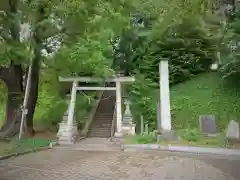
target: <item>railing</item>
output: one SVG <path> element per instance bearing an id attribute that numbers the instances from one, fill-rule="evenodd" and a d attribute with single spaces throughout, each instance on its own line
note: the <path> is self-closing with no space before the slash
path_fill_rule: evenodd
<path id="1" fill-rule="evenodd" d="M 112 141 L 114 136 L 116 123 L 116 103 L 115 103 L 113 116 L 111 130 L 111 134 L 110 141 Z"/>

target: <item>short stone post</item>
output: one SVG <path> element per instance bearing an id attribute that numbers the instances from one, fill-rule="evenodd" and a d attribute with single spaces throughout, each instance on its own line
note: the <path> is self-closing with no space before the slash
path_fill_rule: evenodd
<path id="1" fill-rule="evenodd" d="M 143 116 L 140 117 L 140 120 L 141 124 L 140 122 L 141 127 L 141 135 L 145 134 L 144 133 L 144 123 Z"/>
<path id="2" fill-rule="evenodd" d="M 129 135 L 135 135 L 135 126 L 137 125 L 133 124 L 133 119 L 132 114 L 130 108 L 130 101 L 126 99 L 124 101 L 125 107 L 126 105 L 125 111 L 123 117 L 122 127 L 122 131 L 126 136 L 126 134 Z"/>

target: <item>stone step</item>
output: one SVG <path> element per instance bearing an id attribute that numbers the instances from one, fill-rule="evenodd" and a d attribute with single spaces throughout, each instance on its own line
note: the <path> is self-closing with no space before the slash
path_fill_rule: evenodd
<path id="1" fill-rule="evenodd" d="M 111 128 L 106 129 L 105 127 L 104 129 L 102 128 L 95 129 L 97 128 L 93 129 L 89 129 L 88 133 L 107 133 L 111 132 Z"/>
<path id="2" fill-rule="evenodd" d="M 89 131 L 87 132 L 92 133 L 96 133 L 94 132 L 99 133 L 97 132 L 106 133 L 111 132 L 111 128 L 107 129 L 100 128 L 96 129 L 97 128 L 93 129 L 89 129 Z"/>
<path id="3" fill-rule="evenodd" d="M 107 133 L 111 132 L 111 129 L 92 129 L 87 132 L 89 133 L 99 133 L 97 132 L 102 133 Z"/>
<path id="4" fill-rule="evenodd" d="M 113 112 L 109 113 L 96 112 L 95 116 L 98 117 L 98 116 L 105 117 L 112 117 L 113 116 Z"/>
<path id="5" fill-rule="evenodd" d="M 102 119 L 112 119 L 113 117 L 113 115 L 106 115 L 108 116 L 102 115 L 95 115 L 95 119 L 101 118 Z"/>
<path id="6" fill-rule="evenodd" d="M 98 125 L 105 124 L 112 124 L 112 120 L 99 119 L 95 119 L 94 125 L 95 124 L 100 124 Z"/>
<path id="7" fill-rule="evenodd" d="M 100 129 L 98 130 L 92 130 L 88 131 L 89 134 L 94 133 L 108 133 L 112 131 L 110 129 L 106 130 Z"/>
<path id="8" fill-rule="evenodd" d="M 112 119 L 113 118 L 113 114 L 107 115 L 96 114 L 95 117 L 95 119 L 99 118 Z"/>
<path id="9" fill-rule="evenodd" d="M 110 126 L 111 128 L 112 124 L 113 123 L 107 122 L 103 122 L 105 123 L 96 122 L 98 123 L 95 123 L 91 126 L 94 127 L 96 126 L 101 127 L 109 127 Z"/>
<path id="10" fill-rule="evenodd" d="M 90 129 L 111 129 L 112 125 L 106 126 L 95 125 L 89 128 Z"/>
<path id="11" fill-rule="evenodd" d="M 98 121 L 98 122 L 91 124 L 90 128 L 93 127 L 98 126 L 103 127 L 107 126 L 106 127 L 112 126 L 112 123 L 110 122 L 102 121 Z"/>
<path id="12" fill-rule="evenodd" d="M 95 123 L 97 124 L 93 124 L 89 127 L 90 129 L 97 128 L 110 128 L 113 126 L 111 124 L 107 125 L 109 124 L 102 125 L 104 124 L 99 124 Z"/>
<path id="13" fill-rule="evenodd" d="M 94 118 L 88 132 L 88 137 L 110 137 L 111 133 L 112 123 L 112 119 L 113 119 L 115 103 L 116 99 L 115 94 L 114 92 L 105 91 L 102 96 L 98 107 L 94 116 Z"/>
<path id="14" fill-rule="evenodd" d="M 107 134 L 89 134 L 88 137 L 96 137 L 109 138 L 111 137 L 111 133 Z"/>
<path id="15" fill-rule="evenodd" d="M 111 132 L 111 128 L 107 129 L 102 129 L 98 128 L 100 129 L 89 129 L 88 134 L 88 135 L 95 134 L 110 134 Z"/>
<path id="16" fill-rule="evenodd" d="M 94 124 L 102 125 L 103 124 L 112 124 L 112 120 L 96 119 L 95 120 Z"/>
<path id="17" fill-rule="evenodd" d="M 95 130 L 87 132 L 90 134 L 107 134 L 111 133 L 111 130 L 104 130 L 94 131 Z"/>
<path id="18" fill-rule="evenodd" d="M 113 116 L 97 116 L 93 119 L 98 120 L 96 119 L 107 120 L 112 120 L 113 118 Z"/>
<path id="19" fill-rule="evenodd" d="M 96 114 L 94 115 L 101 116 L 109 116 L 113 115 L 113 112 L 105 113 L 107 112 L 98 112 L 100 111 L 96 112 Z"/>

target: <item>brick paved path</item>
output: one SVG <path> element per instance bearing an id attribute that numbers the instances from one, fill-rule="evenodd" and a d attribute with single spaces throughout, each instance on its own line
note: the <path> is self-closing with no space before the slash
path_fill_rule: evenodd
<path id="1" fill-rule="evenodd" d="M 238 171 L 240 163 L 239 161 L 231 160 L 224 160 L 216 158 L 200 157 L 180 154 L 165 153 L 161 152 L 155 153 L 134 153 L 112 152 L 91 152 L 61 149 L 54 149 L 52 150 L 39 152 L 13 158 L 6 160 L 0 161 L 0 180 L 239 180 L 239 175 Z"/>

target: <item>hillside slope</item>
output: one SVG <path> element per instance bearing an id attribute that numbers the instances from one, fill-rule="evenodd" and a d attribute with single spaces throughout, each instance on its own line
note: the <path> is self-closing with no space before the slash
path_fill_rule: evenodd
<path id="1" fill-rule="evenodd" d="M 225 130 L 225 129 L 230 119 L 238 120 L 240 117 L 240 89 L 229 84 L 222 80 L 219 74 L 215 72 L 212 72 L 199 75 L 186 82 L 176 85 L 171 88 L 171 105 L 173 117 L 174 125 L 177 129 L 186 128 L 197 128 L 199 125 L 199 115 L 210 114 L 216 115 L 217 125 L 219 130 Z"/>

